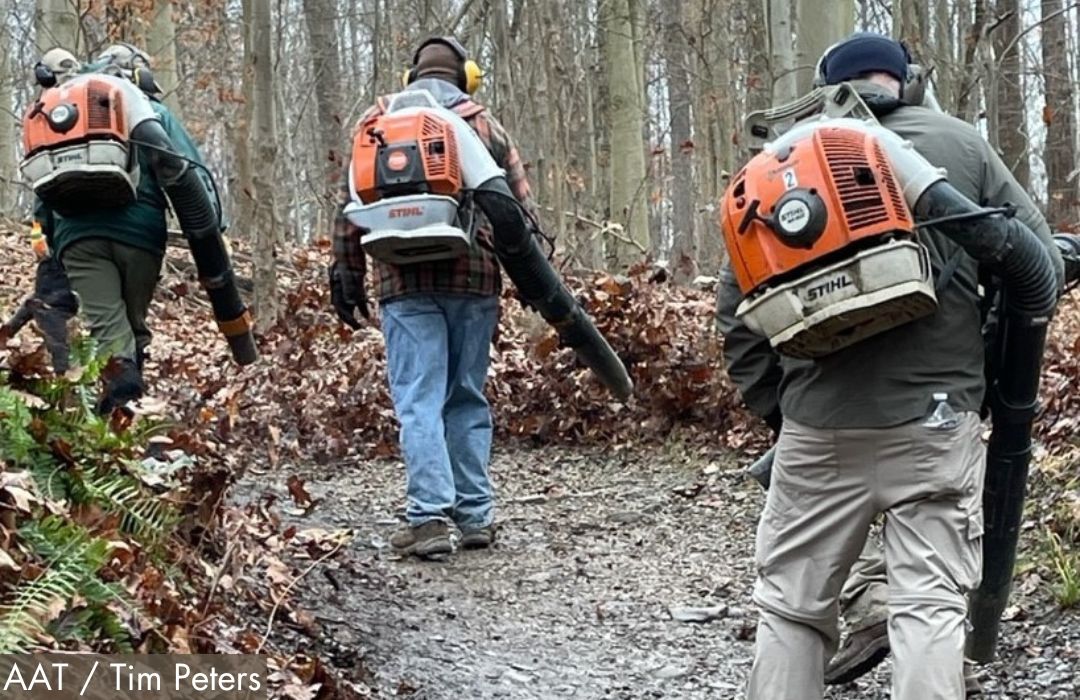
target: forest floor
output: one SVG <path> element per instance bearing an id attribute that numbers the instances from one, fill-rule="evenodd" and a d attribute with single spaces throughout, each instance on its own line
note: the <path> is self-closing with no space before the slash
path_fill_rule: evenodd
<path id="1" fill-rule="evenodd" d="M 287 647 L 305 644 L 372 696 L 426 698 L 740 698 L 752 659 L 756 616 L 751 602 L 753 535 L 763 493 L 743 476 L 743 464 L 733 453 L 710 452 L 669 441 L 666 446 L 617 452 L 572 448 L 509 446 L 496 451 L 492 470 L 499 492 L 500 539 L 492 551 L 458 553 L 443 562 L 397 561 L 386 540 L 401 520 L 403 468 L 393 461 L 343 464 L 295 471 L 316 504 L 291 524 L 300 528 L 352 529 L 354 536 L 347 552 L 311 574 L 300 589 L 298 607 L 312 611 L 317 624 L 278 631 L 278 642 Z M 987 698 L 1069 700 L 1080 697 L 1080 614 L 1061 612 L 1035 574 L 1020 579 L 999 648 L 1001 661 L 982 669 Z M 888 698 L 889 663 L 849 687 L 830 689 L 828 698 Z M 249 474 L 236 491 L 242 499 L 289 496 L 279 472 Z M 678 622 L 685 615 L 705 615 L 708 622 Z"/>
<path id="2" fill-rule="evenodd" d="M 489 388 L 499 426 L 492 469 L 498 493 L 499 542 L 491 551 L 458 553 L 444 562 L 397 561 L 387 539 L 401 521 L 405 473 L 394 456 L 396 427 L 385 388 L 381 336 L 374 327 L 350 334 L 328 313 L 324 246 L 283 255 L 280 283 L 288 308 L 282 322 L 259 338 L 265 361 L 238 371 L 229 361 L 182 252 L 170 257 L 152 311 L 151 394 L 181 429 L 173 436 L 205 466 L 239 476 L 206 551 L 184 550 L 202 573 L 180 589 L 202 591 L 216 602 L 211 626 L 201 603 L 187 633 L 201 635 L 211 651 L 264 649 L 283 658 L 304 682 L 286 682 L 277 696 L 297 700 L 350 700 L 356 697 L 465 698 L 741 698 L 751 661 L 756 614 L 751 602 L 753 535 L 764 494 L 743 475 L 746 462 L 768 442 L 761 425 L 740 410 L 738 398 L 724 376 L 709 293 L 675 287 L 652 275 L 585 277 L 574 284 L 622 358 L 631 360 L 638 389 L 632 403 L 618 406 L 508 299 Z M 1039 440 L 1045 448 L 1034 471 L 1017 579 L 996 663 L 983 669 L 989 699 L 1075 700 L 1080 697 L 1080 611 L 1063 612 L 1058 603 L 1069 594 L 1080 602 L 1080 390 L 1080 340 L 1080 303 L 1073 302 L 1058 318 L 1048 354 Z M 6 314 L 32 285 L 33 264 L 20 227 L 0 228 L 0 261 L 6 261 L 9 283 L 0 288 L 0 305 Z M 828 698 L 888 698 L 889 663 L 865 680 L 830 692 Z M 30 350 L 41 343 L 31 330 L 8 347 Z M 679 621 L 705 615 L 707 622 Z"/>

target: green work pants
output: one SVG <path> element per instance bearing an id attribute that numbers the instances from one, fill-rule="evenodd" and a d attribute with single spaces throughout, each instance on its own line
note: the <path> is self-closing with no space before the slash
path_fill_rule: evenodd
<path id="1" fill-rule="evenodd" d="M 80 297 L 82 314 L 97 345 L 99 355 L 109 355 L 141 362 L 140 355 L 150 343 L 151 334 L 146 324 L 146 317 L 161 270 L 162 256 L 151 251 L 102 238 L 80 239 L 70 245 L 62 252 L 62 261 L 67 272 L 72 288 Z"/>

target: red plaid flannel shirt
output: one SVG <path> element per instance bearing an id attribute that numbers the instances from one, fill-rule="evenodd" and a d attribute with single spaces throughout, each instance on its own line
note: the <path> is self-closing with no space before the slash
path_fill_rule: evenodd
<path id="1" fill-rule="evenodd" d="M 405 295 L 423 293 L 486 296 L 498 295 L 501 288 L 500 270 L 494 251 L 490 224 L 482 217 L 473 250 L 457 259 L 401 266 L 375 261 L 374 270 L 375 289 L 379 300 L 384 301 Z M 531 191 L 518 150 L 504 127 L 486 110 L 465 117 L 478 106 L 469 100 L 453 109 L 463 115 L 487 147 L 496 162 L 505 172 L 510 189 L 519 201 L 532 210 Z M 335 260 L 344 263 L 345 270 L 352 274 L 362 289 L 367 260 L 359 241 L 364 231 L 347 220 L 342 211 L 351 198 L 347 171 L 339 193 L 339 209 L 335 220 L 333 239 Z M 377 105 L 370 108 L 359 120 L 358 126 L 381 113 L 381 108 Z"/>

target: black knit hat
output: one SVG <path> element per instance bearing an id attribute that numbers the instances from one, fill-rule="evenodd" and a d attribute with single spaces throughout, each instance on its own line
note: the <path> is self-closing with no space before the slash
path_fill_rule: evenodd
<path id="1" fill-rule="evenodd" d="M 825 84 L 832 85 L 851 80 L 867 73 L 882 72 L 892 76 L 902 83 L 906 80 L 911 57 L 906 47 L 898 41 L 883 35 L 872 33 L 855 33 L 826 52 L 821 67 L 821 78 Z"/>

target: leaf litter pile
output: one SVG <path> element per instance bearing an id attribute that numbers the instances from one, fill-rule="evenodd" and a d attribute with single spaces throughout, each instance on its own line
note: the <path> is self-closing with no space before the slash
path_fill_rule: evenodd
<path id="1" fill-rule="evenodd" d="M 259 345 L 264 358 L 255 366 L 239 371 L 227 361 L 224 345 L 199 307 L 201 293 L 191 280 L 172 278 L 164 282 L 152 355 L 160 377 L 155 389 L 196 425 L 206 425 L 221 441 L 238 443 L 274 461 L 284 458 L 332 461 L 348 456 L 389 456 L 396 453 L 397 427 L 386 385 L 383 341 L 376 319 L 355 333 L 344 327 L 332 313 L 325 277 L 325 246 L 294 251 L 279 273 L 285 306 L 282 320 L 272 328 L 260 328 Z M 712 295 L 649 281 L 649 271 L 641 268 L 626 278 L 598 275 L 574 280 L 573 286 L 599 327 L 629 367 L 637 389 L 629 405 L 617 404 L 568 349 L 559 348 L 556 335 L 534 314 L 526 311 L 506 290 L 499 333 L 493 349 L 488 393 L 493 403 L 497 430 L 502 434 L 546 442 L 618 444 L 663 439 L 673 430 L 741 447 L 752 419 L 743 411 L 722 370 L 720 344 L 714 332 Z M 175 323 L 183 332 L 166 330 Z"/>
<path id="2" fill-rule="evenodd" d="M 291 601 L 306 575 L 348 544 L 349 531 L 299 530 L 283 525 L 281 511 L 302 512 L 314 505 L 300 478 L 288 479 L 291 505 L 265 500 L 236 506 L 225 496 L 244 468 L 395 457 L 397 428 L 385 380 L 385 357 L 377 320 L 352 333 L 332 315 L 325 277 L 326 242 L 279 257 L 279 291 L 285 307 L 277 325 L 259 327 L 260 362 L 242 369 L 231 363 L 185 251 L 170 249 L 149 324 L 155 333 L 147 374 L 151 393 L 134 415 L 101 421 L 90 412 L 102 368 L 85 342 L 76 344 L 84 362 L 64 378 L 51 377 L 37 331 L 29 328 L 0 350 L 0 539 L 0 651 L 52 648 L 122 651 L 260 652 L 270 654 L 274 695 L 293 698 L 335 698 L 364 695 L 363 683 L 334 678 L 320 660 L 275 644 L 275 625 L 303 630 L 314 625 L 314 617 Z M 632 373 L 636 394 L 627 405 L 616 403 L 545 324 L 505 292 L 488 388 L 501 437 L 546 443 L 595 444 L 618 450 L 659 443 L 671 437 L 756 452 L 767 444 L 767 431 L 743 409 L 722 368 L 722 343 L 715 334 L 713 293 L 674 286 L 661 271 L 643 266 L 624 277 L 592 273 L 571 278 L 571 287 Z M 1080 413 L 1075 356 L 1080 347 L 1080 309 L 1072 299 L 1059 314 L 1049 349 L 1040 437 L 1049 453 L 1066 454 L 1075 439 Z M 21 230 L 8 229 L 0 239 L 0 255 L 9 281 L 0 300 L 5 318 L 32 286 L 33 262 Z M 1076 481 L 1069 459 L 1037 475 L 1038 484 L 1052 494 Z M 1070 541 L 1080 538 L 1080 505 L 1055 510 Z M 240 276 L 250 273 L 242 246 L 235 256 Z"/>

